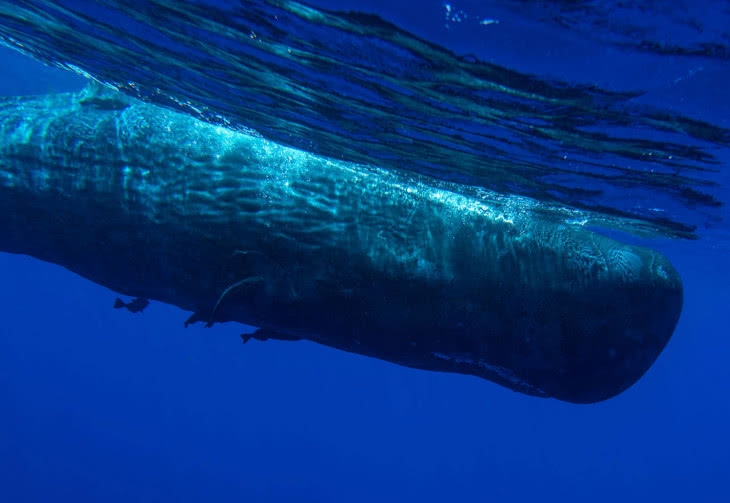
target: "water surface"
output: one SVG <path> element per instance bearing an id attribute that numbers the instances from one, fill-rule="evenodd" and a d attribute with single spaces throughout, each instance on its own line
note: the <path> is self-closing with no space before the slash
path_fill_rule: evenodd
<path id="1" fill-rule="evenodd" d="M 0 6 L 0 36 L 5 43 L 43 61 L 89 75 L 129 94 L 233 128 L 253 131 L 275 141 L 329 157 L 400 170 L 410 170 L 506 194 L 526 195 L 544 203 L 558 217 L 563 207 L 591 210 L 591 223 L 619 229 L 686 238 L 723 235 L 729 184 L 725 166 L 730 156 L 730 125 L 718 110 L 729 110 L 721 92 L 704 117 L 694 106 L 667 106 L 665 97 L 688 79 L 697 81 L 696 93 L 703 93 L 701 77 L 718 72 L 728 57 L 727 7 L 693 9 L 681 1 L 672 4 L 585 2 L 498 2 L 429 3 L 421 17 L 413 5 L 396 7 L 380 2 L 315 2 L 315 6 L 292 1 L 205 2 L 133 2 L 88 0 L 71 2 L 7 2 Z M 511 68 L 505 65 L 517 42 L 538 47 L 548 43 L 540 61 L 524 49 Z M 500 41 L 506 48 L 493 49 Z"/>

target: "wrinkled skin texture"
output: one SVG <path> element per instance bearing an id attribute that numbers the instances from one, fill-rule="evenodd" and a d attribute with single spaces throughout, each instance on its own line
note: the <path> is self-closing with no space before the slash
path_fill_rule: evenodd
<path id="1" fill-rule="evenodd" d="M 629 388 L 651 366 L 671 336 L 682 308 L 682 282 L 665 257 L 649 249 L 622 244 L 575 225 L 553 221 L 533 210 L 530 201 L 493 196 L 477 198 L 443 182 L 323 159 L 123 97 L 91 86 L 79 94 L 5 100 L 0 107 L 0 249 L 54 262 L 122 294 L 162 301 L 195 312 L 191 321 L 238 321 L 263 328 L 258 338 L 303 339 L 413 367 L 477 375 L 524 393 L 584 404 L 607 399 Z"/>

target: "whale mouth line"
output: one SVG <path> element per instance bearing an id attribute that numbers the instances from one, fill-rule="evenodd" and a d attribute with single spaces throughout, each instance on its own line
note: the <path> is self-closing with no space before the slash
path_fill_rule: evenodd
<path id="1" fill-rule="evenodd" d="M 509 382 L 516 388 L 535 396 L 548 396 L 550 395 L 541 389 L 526 382 L 520 378 L 510 369 L 496 365 L 492 365 L 481 359 L 475 362 L 469 355 L 448 355 L 437 352 L 432 352 L 431 355 L 442 360 L 450 361 L 458 364 L 463 363 L 473 365 L 475 364 L 487 371 L 494 374 L 500 378 Z"/>

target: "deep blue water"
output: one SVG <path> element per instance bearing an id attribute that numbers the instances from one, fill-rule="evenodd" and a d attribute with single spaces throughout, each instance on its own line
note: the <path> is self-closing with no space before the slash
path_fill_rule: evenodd
<path id="1" fill-rule="evenodd" d="M 368 69 L 369 80 L 342 82 L 321 77 L 329 87 L 317 99 L 336 96 L 310 114 L 276 103 L 276 85 L 264 92 L 230 80 L 242 68 L 223 53 L 220 67 L 194 66 L 201 54 L 172 46 L 146 24 L 128 24 L 129 11 L 82 11 L 105 21 L 99 32 L 84 32 L 79 20 L 75 37 L 100 36 L 110 45 L 57 47 L 66 62 L 163 105 L 188 100 L 187 110 L 314 151 L 362 162 L 392 162 L 395 170 L 418 158 L 450 159 L 455 151 L 464 164 L 434 163 L 412 167 L 436 176 L 532 195 L 547 202 L 596 209 L 627 231 L 635 228 L 620 217 L 640 217 L 660 237 L 644 241 L 666 253 L 685 280 L 685 308 L 672 340 L 651 370 L 632 389 L 604 403 L 581 406 L 523 396 L 477 378 L 413 370 L 303 342 L 252 341 L 241 347 L 237 326 L 182 329 L 187 313 L 155 302 L 138 315 L 111 309 L 116 294 L 56 266 L 20 256 L 0 254 L 0 313 L 0 499 L 10 501 L 266 501 L 479 500 L 724 501 L 728 496 L 726 477 L 730 470 L 730 405 L 726 390 L 730 377 L 727 307 L 730 303 L 727 218 L 730 111 L 728 9 L 724 2 L 629 2 L 617 9 L 607 2 L 459 2 L 316 2 L 314 6 L 372 12 L 432 45 L 425 55 L 443 62 L 416 80 L 412 69 L 397 76 L 385 55 L 401 54 L 391 35 L 374 50 L 342 51 L 330 56 Z M 84 80 L 73 74 L 44 66 L 5 48 L 0 55 L 0 95 L 38 94 L 78 89 Z M 437 128 L 415 130 L 419 120 L 434 114 L 433 103 L 402 100 L 410 92 L 429 90 L 443 78 L 454 83 L 453 62 L 509 89 L 487 97 L 468 93 L 462 86 L 436 90 L 442 106 Z M 297 67 L 259 55 L 260 70 L 297 82 L 334 72 L 335 66 Z M 288 33 L 289 42 L 320 56 L 338 44 L 306 45 L 329 33 L 306 25 Z M 530 143 L 523 110 L 516 105 L 528 105 L 558 137 Z M 258 104 L 227 99 L 212 82 L 214 69 L 241 96 L 263 96 Z M 53 61 L 53 25 L 33 40 L 35 57 Z M 210 18 L 230 27 L 267 2 L 243 2 L 238 17 Z M 353 121 L 339 113 L 359 100 L 372 102 Z M 454 107 L 484 106 L 467 121 L 456 121 Z M 585 131 L 604 132 L 606 152 L 594 149 Z M 397 146 L 409 137 L 417 146 L 387 149 L 378 142 L 386 132 Z M 166 55 L 168 66 L 156 68 L 139 62 L 140 52 L 153 59 Z M 646 145 L 682 158 L 646 159 Z M 474 159 L 479 148 L 492 149 L 488 171 Z M 174 73 L 187 61 L 196 72 L 186 75 L 186 88 Z M 579 159 L 564 170 L 555 163 L 563 152 Z M 223 39 L 201 37 L 206 49 L 225 48 Z M 4 17 L 2 33 L 27 33 Z M 363 117 L 381 128 L 353 129 Z M 55 2 L 19 2 L 41 11 Z M 96 2 L 64 2 L 81 10 Z M 156 25 L 167 37 L 177 25 Z M 254 114 L 273 108 L 270 120 Z M 625 144 L 623 137 L 654 143 Z M 246 22 L 270 26 L 252 15 Z M 390 95 L 380 85 L 388 74 Z M 124 56 L 140 64 L 125 67 Z M 396 108 L 377 100 L 391 98 Z M 103 58 L 110 49 L 118 59 Z"/>

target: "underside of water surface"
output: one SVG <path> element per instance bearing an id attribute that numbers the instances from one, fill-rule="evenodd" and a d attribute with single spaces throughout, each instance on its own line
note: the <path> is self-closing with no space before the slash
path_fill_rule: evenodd
<path id="1" fill-rule="evenodd" d="M 274 141 L 332 158 L 401 171 L 411 171 L 463 184 L 468 192 L 484 188 L 499 194 L 527 196 L 544 204 L 545 211 L 560 219 L 565 211 L 586 210 L 591 225 L 645 235 L 689 238 L 722 236 L 725 228 L 730 130 L 725 122 L 663 105 L 662 94 L 696 73 L 710 70 L 728 59 L 727 8 L 719 7 L 716 14 L 625 3 L 618 7 L 609 2 L 481 2 L 443 3 L 427 11 L 436 18 L 413 29 L 405 12 L 375 1 L 371 12 L 353 11 L 348 3 L 257 0 L 223 7 L 214 2 L 134 2 L 88 0 L 76 2 L 7 2 L 0 6 L 0 41 L 38 59 L 98 79 L 129 94 L 235 130 L 252 131 Z M 498 42 L 518 46 L 515 36 L 523 27 L 544 35 L 557 27 L 562 30 L 554 58 L 534 65 L 527 55 L 519 71 L 491 62 L 490 48 Z M 583 72 L 554 77 L 564 65 L 562 47 L 581 43 L 587 55 L 575 50 L 565 65 L 582 56 L 588 63 Z M 670 76 L 668 68 L 677 68 L 678 77 Z"/>

